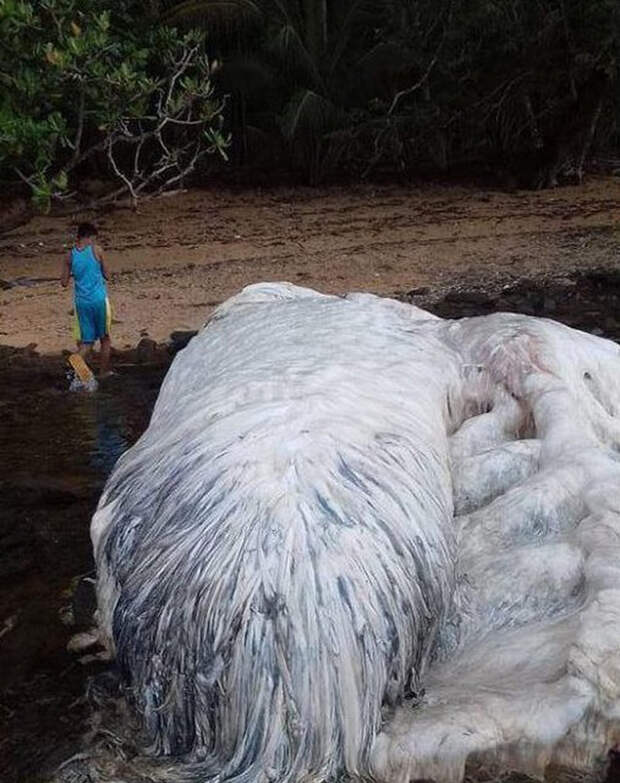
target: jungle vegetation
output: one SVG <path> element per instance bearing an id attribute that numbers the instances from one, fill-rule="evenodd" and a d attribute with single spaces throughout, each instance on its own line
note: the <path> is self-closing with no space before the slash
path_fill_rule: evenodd
<path id="1" fill-rule="evenodd" d="M 589 156 L 619 143 L 620 4 L 615 0 L 180 0 L 115 0 L 0 0 L 0 179 L 5 186 L 26 189 L 42 209 L 72 196 L 88 176 L 105 177 L 116 184 L 102 198 L 138 197 L 196 179 L 207 179 L 223 168 L 249 179 L 264 171 L 311 185 L 342 178 L 445 176 L 461 171 L 512 179 L 525 187 L 550 187 L 563 180 L 580 181 Z"/>

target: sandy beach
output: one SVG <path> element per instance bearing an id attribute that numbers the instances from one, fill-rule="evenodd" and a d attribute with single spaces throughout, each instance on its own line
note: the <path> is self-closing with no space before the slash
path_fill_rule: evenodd
<path id="1" fill-rule="evenodd" d="M 426 286 L 440 293 L 460 285 L 494 287 L 525 277 L 553 277 L 580 270 L 620 268 L 620 178 L 593 177 L 584 185 L 540 192 L 518 191 L 509 193 L 458 186 L 360 186 L 347 188 L 252 190 L 197 190 L 169 195 L 142 203 L 137 210 L 117 209 L 103 213 L 79 212 L 62 217 L 40 216 L 0 237 L 0 344 L 19 346 L 36 343 L 38 352 L 47 353 L 73 348 L 71 328 L 72 294 L 58 284 L 61 260 L 71 246 L 76 220 L 96 220 L 112 273 L 109 290 L 114 309 L 113 342 L 119 350 L 136 344 L 144 335 L 163 342 L 173 330 L 198 329 L 216 305 L 246 285 L 263 280 L 285 280 L 335 294 L 360 289 L 388 296 Z"/>

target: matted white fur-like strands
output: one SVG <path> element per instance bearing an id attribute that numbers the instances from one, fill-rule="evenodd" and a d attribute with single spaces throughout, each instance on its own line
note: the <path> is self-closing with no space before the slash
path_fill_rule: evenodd
<path id="1" fill-rule="evenodd" d="M 284 284 L 253 285 L 223 305 L 171 366 L 144 437 L 116 464 L 93 520 L 92 535 L 98 567 L 99 622 L 155 756 L 170 756 L 163 781 L 322 781 L 342 773 L 396 783 L 422 778 L 459 782 L 468 756 L 490 754 L 517 768 L 539 773 L 550 760 L 590 766 L 618 733 L 620 677 L 620 349 L 614 344 L 547 321 L 505 314 L 447 322 L 403 304 L 362 294 L 341 299 Z"/>

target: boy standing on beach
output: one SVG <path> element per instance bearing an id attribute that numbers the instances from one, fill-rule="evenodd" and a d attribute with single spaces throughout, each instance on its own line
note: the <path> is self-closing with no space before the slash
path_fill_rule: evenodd
<path id="1" fill-rule="evenodd" d="M 76 328 L 76 336 L 79 347 L 79 354 L 84 358 L 89 354 L 95 341 L 99 339 L 101 348 L 100 367 L 100 377 L 109 376 L 110 351 L 111 347 L 110 334 L 111 311 L 107 295 L 106 281 L 108 278 L 103 251 L 95 241 L 97 230 L 93 224 L 86 222 L 78 226 L 76 243 L 63 263 L 61 281 L 62 287 L 67 287 L 70 277 L 74 277 L 74 293 Z"/>

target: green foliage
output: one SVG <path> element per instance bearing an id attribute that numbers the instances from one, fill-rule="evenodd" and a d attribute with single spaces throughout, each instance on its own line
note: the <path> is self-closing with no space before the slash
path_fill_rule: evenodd
<path id="1" fill-rule="evenodd" d="M 135 198 L 139 185 L 152 184 L 153 167 L 162 161 L 160 150 L 153 154 L 154 142 L 165 144 L 164 131 L 178 148 L 188 150 L 188 139 L 199 144 L 191 147 L 192 155 L 211 149 L 223 151 L 228 141 L 218 129 L 222 103 L 212 97 L 209 66 L 204 51 L 204 33 L 190 32 L 183 34 L 163 25 L 148 26 L 137 24 L 129 4 L 118 3 L 113 14 L 98 0 L 40 0 L 36 3 L 19 0 L 0 0 L 0 177 L 9 183 L 17 178 L 28 184 L 39 208 L 47 209 L 54 198 L 62 198 L 70 186 L 73 172 L 94 156 L 105 152 L 116 176 Z M 141 154 L 136 171 L 124 171 L 127 155 L 118 145 L 137 145 L 142 137 Z M 182 154 L 176 168 L 182 170 Z M 166 167 L 165 174 L 169 176 L 173 167 Z"/>

